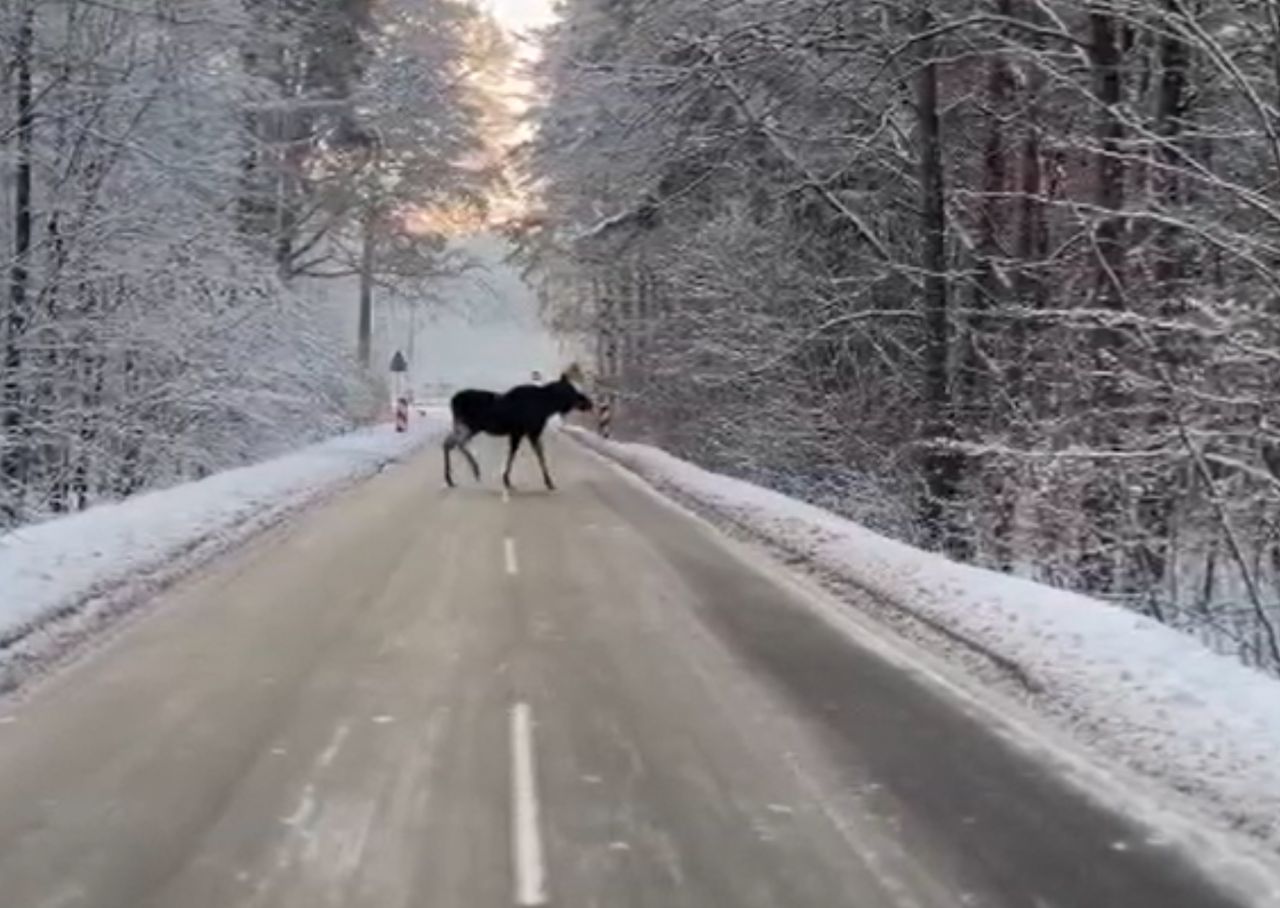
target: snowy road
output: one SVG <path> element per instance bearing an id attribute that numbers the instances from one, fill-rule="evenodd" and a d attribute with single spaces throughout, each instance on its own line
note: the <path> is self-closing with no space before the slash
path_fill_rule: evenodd
<path id="1" fill-rule="evenodd" d="M 1213 908 L 1230 904 L 1148 833 L 1092 805 L 926 684 L 831 628 L 797 587 L 744 562 L 737 549 L 562 441 L 551 454 L 563 491 L 502 496 L 492 489 L 441 490 L 436 454 L 380 476 L 172 594 L 164 607 L 16 705 L 0 703 L 0 908 L 230 908 L 240 906 L 468 908 L 525 905 L 679 908 L 954 908 Z"/>

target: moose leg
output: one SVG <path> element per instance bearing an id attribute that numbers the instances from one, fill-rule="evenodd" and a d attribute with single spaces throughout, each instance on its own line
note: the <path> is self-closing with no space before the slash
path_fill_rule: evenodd
<path id="1" fill-rule="evenodd" d="M 481 473 L 479 465 L 476 459 L 466 445 L 472 436 L 469 435 L 457 445 L 458 449 L 466 458 L 471 468 L 477 483 L 481 478 Z"/>
<path id="2" fill-rule="evenodd" d="M 444 474 L 446 484 L 450 487 L 455 486 L 451 471 L 451 451 L 456 445 L 454 437 L 454 433 L 450 433 L 445 439 L 443 444 Z"/>
<path id="3" fill-rule="evenodd" d="M 510 438 L 509 454 L 503 476 L 504 486 L 510 489 L 512 486 L 510 476 L 513 464 L 523 436 L 518 433 L 513 433 Z"/>
<path id="4" fill-rule="evenodd" d="M 481 478 L 478 464 L 470 451 L 466 448 L 466 444 L 474 434 L 463 425 L 456 425 L 446 438 L 443 445 L 444 456 L 445 478 L 447 485 L 454 486 L 451 468 L 451 452 L 455 449 L 459 450 L 465 457 L 469 463 L 477 480 Z"/>
<path id="5" fill-rule="evenodd" d="M 541 468 L 544 481 L 548 490 L 554 491 L 556 487 L 548 470 L 541 438 L 540 436 L 531 436 L 531 443 L 533 447 Z"/>

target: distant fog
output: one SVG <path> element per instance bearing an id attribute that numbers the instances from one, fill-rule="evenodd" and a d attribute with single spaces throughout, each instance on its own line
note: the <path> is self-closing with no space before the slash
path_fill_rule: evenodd
<path id="1" fill-rule="evenodd" d="M 510 249 L 502 238 L 486 234 L 469 238 L 460 245 L 482 262 L 483 267 L 457 279 L 440 282 L 432 300 L 404 300 L 381 293 L 375 298 L 374 362 L 386 365 L 397 348 L 410 358 L 414 388 L 442 382 L 454 385 L 503 387 L 527 381 L 534 369 L 551 376 L 564 365 L 557 341 L 540 325 L 535 294 L 523 281 L 517 269 L 503 262 Z M 313 292 L 323 298 L 355 352 L 357 292 L 354 280 L 318 285 Z M 411 304 L 417 309 L 416 315 L 410 313 Z"/>

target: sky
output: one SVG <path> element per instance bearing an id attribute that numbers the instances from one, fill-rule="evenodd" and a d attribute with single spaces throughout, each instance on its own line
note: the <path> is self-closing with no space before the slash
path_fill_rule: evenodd
<path id="1" fill-rule="evenodd" d="M 553 20 L 554 14 L 552 9 L 554 0 L 488 0 L 488 4 L 499 21 L 512 30 L 520 30 L 547 25 Z"/>

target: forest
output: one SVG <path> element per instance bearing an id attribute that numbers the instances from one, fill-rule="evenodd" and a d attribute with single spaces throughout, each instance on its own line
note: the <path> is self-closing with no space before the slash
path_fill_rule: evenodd
<path id="1" fill-rule="evenodd" d="M 515 228 L 550 322 L 590 346 L 620 433 L 832 509 L 889 534 L 972 562 L 1109 599 L 1192 633 L 1253 665 L 1280 672 L 1280 6 L 1261 0 L 565 0 L 537 70 L 536 134 L 519 153 L 540 202 Z"/>
<path id="2" fill-rule="evenodd" d="M 493 112 L 478 84 L 488 69 L 504 66 L 511 49 L 496 25 L 472 4 L 453 0 L 0 0 L 0 479 L 0 530 L 261 459 L 369 420 L 383 403 L 375 372 L 368 369 L 371 298 L 380 287 L 408 292 L 452 267 L 445 237 L 417 215 L 436 206 L 481 208 L 492 175 L 483 151 Z M 359 287 L 360 341 L 339 336 L 335 320 L 317 301 L 317 287 L 346 279 Z"/>

